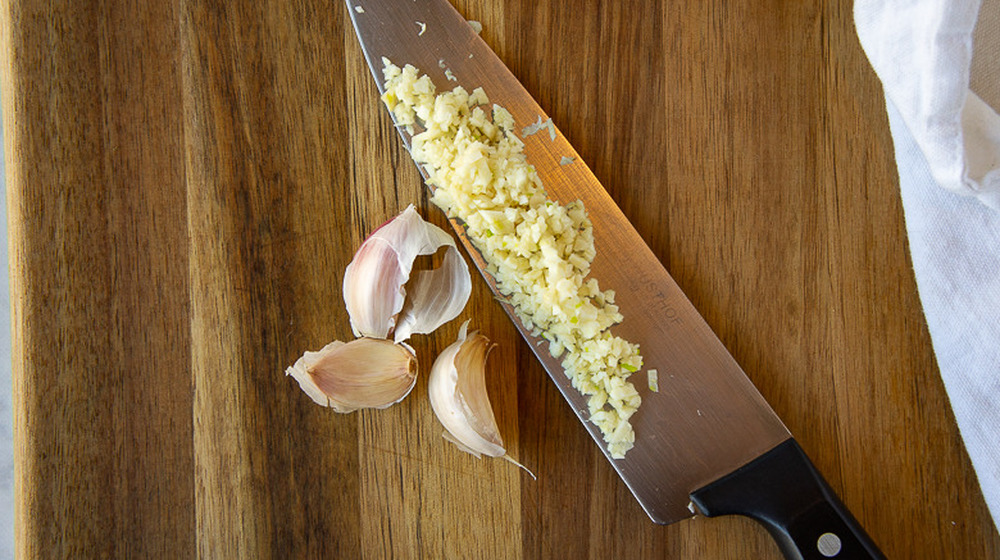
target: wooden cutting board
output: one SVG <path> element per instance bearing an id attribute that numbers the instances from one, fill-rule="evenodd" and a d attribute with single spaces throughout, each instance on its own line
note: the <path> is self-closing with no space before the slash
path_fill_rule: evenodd
<path id="1" fill-rule="evenodd" d="M 663 528 L 649 522 L 547 379 L 481 281 L 463 315 L 499 344 L 489 361 L 488 388 L 509 451 L 538 475 L 537 482 L 504 461 L 477 460 L 445 442 L 426 398 L 426 374 L 408 399 L 388 410 L 339 415 L 313 404 L 283 372 L 302 352 L 351 335 L 340 293 L 343 270 L 366 233 L 413 202 L 429 220 L 443 226 L 382 109 L 341 2 L 300 0 L 3 1 L 3 98 L 11 253 L 18 552 L 22 558 L 778 558 L 765 531 L 748 520 L 698 518 Z M 558 124 L 889 558 L 1000 558 L 1000 537 L 990 520 L 941 385 L 913 280 L 882 91 L 855 38 L 849 0 L 790 1 L 616 2 L 461 0 L 456 3 Z M 435 354 L 455 338 L 458 321 L 413 342 L 425 374 Z"/>

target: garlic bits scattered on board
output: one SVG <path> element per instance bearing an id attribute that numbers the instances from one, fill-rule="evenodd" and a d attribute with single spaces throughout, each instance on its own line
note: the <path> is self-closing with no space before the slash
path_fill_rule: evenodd
<path id="1" fill-rule="evenodd" d="M 360 247 L 345 272 L 343 292 L 353 332 L 358 338 L 352 342 L 333 341 L 317 352 L 307 352 L 286 371 L 315 402 L 345 414 L 361 408 L 385 408 L 403 399 L 415 386 L 418 366 L 414 350 L 404 342 L 414 333 L 429 333 L 461 314 L 471 294 L 471 279 L 468 268 L 452 237 L 439 228 L 423 220 L 411 204 L 402 213 L 373 232 Z M 411 274 L 417 256 L 434 254 L 442 248 L 446 250 L 440 267 Z"/>

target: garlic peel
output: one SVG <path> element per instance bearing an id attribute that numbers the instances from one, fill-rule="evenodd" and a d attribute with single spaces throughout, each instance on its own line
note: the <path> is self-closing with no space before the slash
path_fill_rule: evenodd
<path id="1" fill-rule="evenodd" d="M 445 430 L 442 434 L 442 437 L 447 441 L 455 445 L 461 451 L 472 455 L 477 458 L 481 458 L 482 454 L 464 444 L 453 436 L 449 431 Z"/>
<path id="2" fill-rule="evenodd" d="M 393 337 L 398 342 L 408 339 L 414 333 L 427 334 L 456 317 L 462 312 L 471 294 L 472 283 L 467 265 L 452 241 L 444 256 L 441 266 L 436 269 L 417 272 L 407 286 L 407 304 L 401 314 Z"/>
<path id="3" fill-rule="evenodd" d="M 296 379 L 304 392 L 320 405 L 331 407 L 337 412 L 346 413 L 362 408 L 385 408 L 400 401 L 411 392 L 416 382 L 416 358 L 413 349 L 404 344 L 394 344 L 390 341 L 372 338 L 360 338 L 347 343 L 335 340 L 317 352 L 307 352 L 285 373 Z"/>
<path id="4" fill-rule="evenodd" d="M 493 345 L 486 337 L 476 332 L 467 333 L 468 320 L 460 328 L 458 339 L 439 355 L 432 367 L 428 383 L 428 389 L 432 408 L 450 437 L 445 438 L 456 443 L 463 450 L 478 456 L 502 457 L 506 454 L 486 392 L 485 379 L 485 367 L 486 359 Z"/>
<path id="5" fill-rule="evenodd" d="M 386 338 L 393 327 L 395 318 L 402 308 L 405 300 L 405 292 L 402 287 L 408 277 L 409 271 L 404 270 L 398 259 L 398 251 L 386 240 L 370 236 L 358 250 L 345 272 L 343 293 L 353 333 L 359 337 Z"/>
<path id="6" fill-rule="evenodd" d="M 414 333 L 427 333 L 458 316 L 471 295 L 471 279 L 466 263 L 459 253 L 453 238 L 441 229 L 423 220 L 410 204 L 403 212 L 371 234 L 358 250 L 344 273 L 343 294 L 354 335 L 361 337 L 386 338 L 395 330 L 394 338 L 398 343 Z M 442 264 L 438 269 L 419 272 L 408 286 L 415 259 L 419 256 L 435 254 L 442 247 L 446 248 Z"/>
<path id="7" fill-rule="evenodd" d="M 323 406 L 331 406 L 329 397 L 319 388 L 314 380 L 308 373 L 309 369 L 318 361 L 321 356 L 334 352 L 339 347 L 346 343 L 338 340 L 331 342 L 318 351 L 307 351 L 296 361 L 294 365 L 286 369 L 286 375 L 292 376 L 299 384 L 301 389 L 315 402 Z"/>

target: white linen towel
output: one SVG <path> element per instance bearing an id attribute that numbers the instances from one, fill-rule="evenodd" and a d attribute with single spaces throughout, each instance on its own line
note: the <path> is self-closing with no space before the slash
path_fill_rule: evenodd
<path id="1" fill-rule="evenodd" d="M 855 0 L 855 24 L 862 45 L 885 90 L 890 127 L 894 142 L 905 219 L 916 281 L 940 371 L 957 422 L 995 525 L 1000 524 L 1000 257 L 1000 117 L 994 109 L 1000 96 L 1000 0 L 958 0 Z M 974 67 L 976 75 L 972 80 L 982 97 L 970 89 L 970 75 Z"/>

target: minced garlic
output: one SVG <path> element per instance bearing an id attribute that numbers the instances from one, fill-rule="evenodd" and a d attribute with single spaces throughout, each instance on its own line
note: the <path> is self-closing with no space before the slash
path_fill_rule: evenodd
<path id="1" fill-rule="evenodd" d="M 465 224 L 466 235 L 481 252 L 501 294 L 512 304 L 518 317 L 533 334 L 547 340 L 550 354 L 558 359 L 575 388 L 588 397 L 590 420 L 599 427 L 612 457 L 620 458 L 633 447 L 635 436 L 629 420 L 642 400 L 628 377 L 643 366 L 638 346 L 610 333 L 608 328 L 622 320 L 611 290 L 601 291 L 595 278 L 587 278 L 595 253 L 592 225 L 580 200 L 563 205 L 548 198 L 534 167 L 527 162 L 521 139 L 514 133 L 514 119 L 508 111 L 496 105 L 486 110 L 490 102 L 481 87 L 470 93 L 460 86 L 438 95 L 432 81 L 409 65 L 402 69 L 383 58 L 386 89 L 382 98 L 398 123 L 411 134 L 411 155 L 417 163 L 423 165 L 434 192 L 431 201 Z"/>

